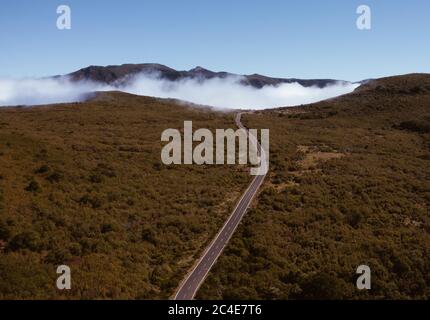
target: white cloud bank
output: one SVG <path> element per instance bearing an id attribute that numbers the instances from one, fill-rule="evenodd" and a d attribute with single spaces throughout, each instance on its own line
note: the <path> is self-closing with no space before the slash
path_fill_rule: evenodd
<path id="1" fill-rule="evenodd" d="M 46 78 L 42 79 L 0 79 L 0 106 L 33 105 L 73 102 L 84 100 L 87 93 L 99 90 L 109 90 L 109 87 L 87 82 L 72 82 L 66 79 L 61 79 Z"/>
<path id="2" fill-rule="evenodd" d="M 64 78 L 54 79 L 50 78 L 40 79 L 0 79 L 0 106 L 27 105 L 34 105 L 83 101 L 87 94 L 94 91 L 120 90 L 128 93 L 165 98 L 174 98 L 204 105 L 208 105 L 221 108 L 233 108 L 258 109 L 305 104 L 319 101 L 351 92 L 359 85 L 341 82 L 324 88 L 312 87 L 304 87 L 297 83 L 283 84 L 275 87 L 267 86 L 259 89 L 239 84 L 240 77 L 231 77 L 223 79 L 216 78 L 203 81 L 188 79 L 175 82 L 160 79 L 154 75 L 139 75 L 130 80 L 127 85 L 117 86 L 102 85 L 94 82 L 72 82 Z"/>

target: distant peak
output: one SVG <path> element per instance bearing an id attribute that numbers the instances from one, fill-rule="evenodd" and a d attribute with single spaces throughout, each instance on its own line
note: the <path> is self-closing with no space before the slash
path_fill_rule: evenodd
<path id="1" fill-rule="evenodd" d="M 210 72 L 210 71 L 200 66 L 198 66 L 194 68 L 190 70 L 188 71 L 190 72 Z"/>

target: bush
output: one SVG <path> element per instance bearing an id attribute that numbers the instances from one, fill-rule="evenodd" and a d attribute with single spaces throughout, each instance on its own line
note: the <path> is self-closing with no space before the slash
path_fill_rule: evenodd
<path id="1" fill-rule="evenodd" d="M 4 241 L 8 241 L 10 237 L 11 234 L 8 226 L 2 221 L 0 221 L 0 239 Z"/>
<path id="2" fill-rule="evenodd" d="M 46 173 L 51 169 L 46 165 L 42 165 L 42 166 L 35 170 L 36 175 L 37 174 L 41 174 Z"/>
<path id="3" fill-rule="evenodd" d="M 356 229 L 362 221 L 363 220 L 363 216 L 360 212 L 356 211 L 353 211 L 349 213 L 346 218 L 349 225 L 354 228 Z"/>
<path id="4" fill-rule="evenodd" d="M 53 249 L 49 252 L 45 258 L 45 262 L 50 263 L 56 265 L 66 264 L 68 260 L 69 260 L 73 257 L 72 256 L 69 250 L 65 248 L 59 247 Z"/>
<path id="5" fill-rule="evenodd" d="M 142 231 L 141 236 L 142 240 L 153 244 L 156 245 L 157 241 L 157 236 L 155 231 L 149 227 L 145 227 Z"/>
<path id="6" fill-rule="evenodd" d="M 80 204 L 89 205 L 94 209 L 99 208 L 102 206 L 102 200 L 95 196 L 92 196 L 88 194 L 82 196 L 79 201 Z"/>
<path id="7" fill-rule="evenodd" d="M 57 182 L 59 182 L 63 177 L 63 175 L 59 172 L 55 172 L 53 173 L 47 177 L 47 180 L 52 183 Z"/>
<path id="8" fill-rule="evenodd" d="M 39 192 L 41 190 L 40 186 L 38 182 L 34 180 L 31 180 L 28 185 L 25 189 L 26 191 L 33 192 Z"/>
<path id="9" fill-rule="evenodd" d="M 334 300 L 341 299 L 344 295 L 344 291 L 343 285 L 339 279 L 327 273 L 319 273 L 310 277 L 304 281 L 301 285 L 302 292 L 298 294 L 297 299 L 315 300 Z"/>
<path id="10" fill-rule="evenodd" d="M 430 133 L 430 121 L 425 121 L 413 120 L 411 121 L 406 121 L 402 122 L 399 126 L 397 126 L 399 129 L 404 130 L 421 133 Z"/>
<path id="11" fill-rule="evenodd" d="M 15 251 L 23 249 L 28 249 L 33 251 L 37 251 L 39 249 L 40 243 L 40 238 L 38 234 L 30 231 L 31 232 L 24 232 L 14 236 L 8 244 L 8 250 Z"/>
<path id="12" fill-rule="evenodd" d="M 98 164 L 96 171 L 101 175 L 111 178 L 116 177 L 116 173 L 114 169 L 111 167 L 105 164 Z"/>
<path id="13" fill-rule="evenodd" d="M 93 174 L 89 177 L 89 181 L 93 183 L 102 183 L 103 181 L 103 179 L 101 175 L 99 174 Z"/>

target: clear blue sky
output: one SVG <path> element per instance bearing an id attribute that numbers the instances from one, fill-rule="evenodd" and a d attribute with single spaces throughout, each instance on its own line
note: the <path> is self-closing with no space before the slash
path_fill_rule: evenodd
<path id="1" fill-rule="evenodd" d="M 259 73 L 271 76 L 307 78 L 331 78 L 354 80 L 413 72 L 430 72 L 430 1 L 426 0 L 252 0 L 98 0 L 3 0 L 0 5 L 0 76 L 43 76 L 67 73 L 86 66 L 129 63 L 158 62 L 184 71 L 198 65 L 218 71 L 224 70 L 241 74 Z M 372 31 L 361 31 L 356 28 L 356 8 L 361 4 L 368 4 L 372 10 Z M 72 30 L 61 31 L 56 28 L 56 7 L 61 4 L 68 4 L 72 10 Z"/>

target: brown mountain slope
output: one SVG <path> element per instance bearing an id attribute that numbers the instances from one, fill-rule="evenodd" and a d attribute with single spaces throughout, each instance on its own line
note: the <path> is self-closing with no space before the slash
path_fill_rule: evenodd
<path id="1" fill-rule="evenodd" d="M 105 93 L 86 103 L 30 108 L 0 108 L 0 298 L 165 298 L 171 295 L 189 267 L 222 224 L 249 179 L 247 172 L 235 166 L 179 166 L 168 168 L 160 164 L 160 133 L 167 128 L 182 128 L 184 120 L 193 120 L 196 127 L 221 128 L 234 127 L 232 114 L 180 106 L 169 101 L 117 93 Z M 263 190 L 199 293 L 200 298 L 288 299 L 293 298 L 430 298 L 430 223 L 429 214 L 430 192 L 430 142 L 427 124 L 430 118 L 429 75 L 409 75 L 377 80 L 346 96 L 300 108 L 281 108 L 243 116 L 245 124 L 252 128 L 271 128 L 271 172 Z M 65 263 L 72 267 L 72 291 L 60 292 L 55 288 L 56 266 Z M 372 290 L 367 293 L 355 289 L 356 267 L 367 263 L 372 268 Z"/>
<path id="2" fill-rule="evenodd" d="M 199 298 L 250 299 L 354 299 L 409 298 L 430 299 L 430 144 L 430 75 L 416 74 L 377 80 L 363 86 L 353 93 L 339 98 L 298 108 L 282 108 L 243 116 L 245 123 L 251 128 L 270 128 L 271 146 L 271 174 L 254 208 L 248 214 L 210 276 L 199 292 Z M 359 291 L 356 287 L 356 268 L 364 263 L 372 269 L 372 290 Z"/>
<path id="3" fill-rule="evenodd" d="M 118 93 L 105 93 L 86 103 L 29 108 L 0 108 L 0 299 L 17 298 L 149 299 L 168 298 L 208 242 L 221 226 L 249 179 L 248 173 L 233 166 L 183 166 L 165 167 L 160 160 L 162 131 L 169 128 L 183 128 L 183 120 L 193 120 L 194 128 L 235 128 L 234 116 L 224 113 L 216 113 L 208 109 L 194 109 L 167 101 Z M 56 267 L 61 264 L 70 265 L 72 273 L 72 290 L 68 292 L 56 290 Z"/>

